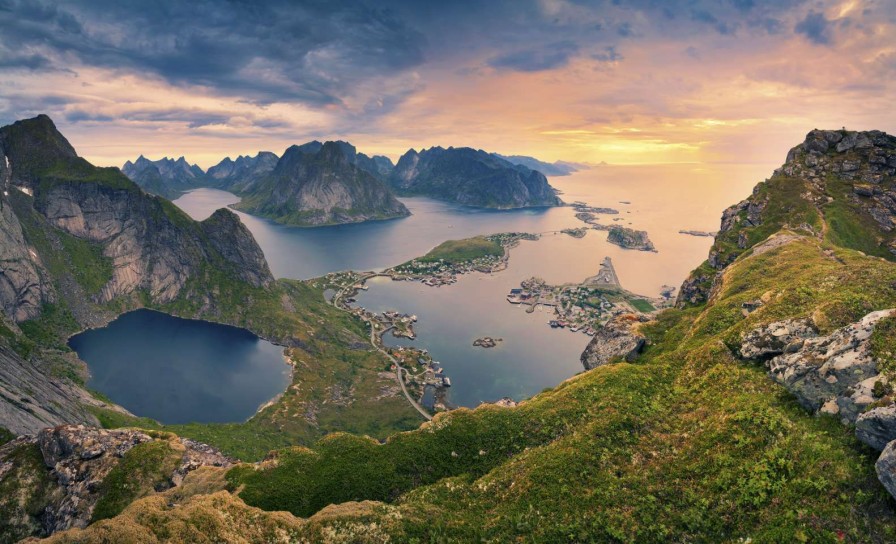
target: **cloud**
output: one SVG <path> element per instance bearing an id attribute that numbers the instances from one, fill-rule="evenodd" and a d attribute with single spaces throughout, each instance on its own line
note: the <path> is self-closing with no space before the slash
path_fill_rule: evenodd
<path id="1" fill-rule="evenodd" d="M 49 68 L 51 60 L 55 66 L 77 69 L 78 65 L 99 66 L 115 70 L 153 74 L 175 85 L 207 86 L 222 94 L 236 95 L 261 103 L 292 101 L 319 104 L 339 104 L 358 82 L 380 75 L 399 72 L 423 63 L 423 36 L 400 21 L 388 11 L 348 1 L 318 2 L 232 2 L 163 0 L 151 3 L 104 0 L 65 2 L 58 5 L 36 0 L 11 0 L 0 11 L 0 48 L 7 50 L 32 49 L 31 63 L 19 62 L 32 69 Z"/>
<path id="2" fill-rule="evenodd" d="M 812 43 L 819 45 L 829 45 L 832 41 L 832 32 L 831 23 L 822 13 L 810 11 L 805 18 L 795 25 L 794 30 L 796 33 L 805 35 Z"/>
<path id="3" fill-rule="evenodd" d="M 592 54 L 591 57 L 593 59 L 602 62 L 616 62 L 622 60 L 624 57 L 617 51 L 615 46 L 606 46 L 601 52 Z"/>
<path id="4" fill-rule="evenodd" d="M 525 72 L 533 72 L 553 69 L 565 66 L 569 63 L 571 57 L 579 52 L 578 44 L 568 41 L 549 44 L 540 49 L 530 49 L 503 54 L 488 60 L 489 67 L 498 68 L 503 68 Z"/>

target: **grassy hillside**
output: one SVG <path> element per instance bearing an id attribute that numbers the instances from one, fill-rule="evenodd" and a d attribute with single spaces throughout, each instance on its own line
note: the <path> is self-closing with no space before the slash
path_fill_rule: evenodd
<path id="1" fill-rule="evenodd" d="M 441 260 L 449 264 L 470 261 L 480 258 L 490 256 L 500 257 L 504 255 L 505 251 L 503 247 L 498 241 L 482 236 L 459 240 L 450 240 L 442 243 L 430 251 L 424 256 L 415 260 L 422 262 L 436 262 Z"/>
<path id="2" fill-rule="evenodd" d="M 748 251 L 727 270 L 718 293 L 706 306 L 665 312 L 641 330 L 651 342 L 636 363 L 618 363 L 586 372 L 514 408 L 485 407 L 442 414 L 415 431 L 394 435 L 383 444 L 348 434 L 332 435 L 311 448 L 283 449 L 261 467 L 241 466 L 226 474 L 231 489 L 250 506 L 308 516 L 331 503 L 372 499 L 384 503 L 374 509 L 346 503 L 338 517 L 310 522 L 294 520 L 296 534 L 319 535 L 321 522 L 327 527 L 328 541 L 378 541 L 358 528 L 376 527 L 375 534 L 409 542 L 485 541 L 734 542 L 887 542 L 896 537 L 893 502 L 873 473 L 875 453 L 858 443 L 851 430 L 832 418 L 809 416 L 785 390 L 769 380 L 763 367 L 738 360 L 731 350 L 741 333 L 764 323 L 788 317 L 812 315 L 825 332 L 855 320 L 870 310 L 896 306 L 896 269 L 890 263 L 805 237 L 754 257 Z M 130 524 L 141 510 L 137 525 L 154 526 L 174 522 L 167 511 L 146 498 L 124 512 Z M 210 514 L 209 497 L 196 497 L 183 504 L 198 519 Z M 769 302 L 745 318 L 741 303 L 761 297 Z"/>

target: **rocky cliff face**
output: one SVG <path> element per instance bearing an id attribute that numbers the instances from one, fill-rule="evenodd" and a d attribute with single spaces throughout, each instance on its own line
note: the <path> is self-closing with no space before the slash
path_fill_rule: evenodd
<path id="1" fill-rule="evenodd" d="M 159 160 L 152 161 L 141 155 L 135 162 L 128 161 L 121 169 L 124 174 L 147 192 L 167 198 L 172 199 L 176 198 L 186 191 L 201 185 L 205 177 L 205 173 L 197 165 L 189 164 L 183 156 L 176 160 L 165 157 Z"/>
<path id="2" fill-rule="evenodd" d="M 229 467 L 234 461 L 211 447 L 191 440 L 165 436 L 151 436 L 135 429 L 106 430 L 74 425 L 42 429 L 35 437 L 23 437 L 0 447 L 0 486 L 15 492 L 0 498 L 0 508 L 9 515 L 0 522 L 0 536 L 44 536 L 74 527 L 84 527 L 100 513 L 102 517 L 116 513 L 115 496 L 125 496 L 132 499 L 179 485 L 188 473 L 202 466 Z M 33 454 L 38 462 L 33 464 L 23 463 L 21 458 Z M 126 468 L 126 474 L 115 474 L 118 467 Z"/>
<path id="3" fill-rule="evenodd" d="M 560 204 L 559 199 L 543 174 L 520 165 L 516 165 L 484 151 L 467 148 L 435 148 L 420 151 L 410 150 L 399 160 L 390 177 L 390 184 L 401 194 L 427 196 L 471 206 L 506 209 L 528 207 L 554 206 Z"/>
<path id="4" fill-rule="evenodd" d="M 0 128 L 0 179 L 4 184 L 0 202 L 0 364 L 0 425 L 18 434 L 65 422 L 97 422 L 83 406 L 100 403 L 67 379 L 54 375 L 54 359 L 64 356 L 58 353 L 43 354 L 44 346 L 22 341 L 16 324 L 43 316 L 50 302 L 56 315 L 65 316 L 68 328 L 99 325 L 112 316 L 102 305 L 120 299 L 125 307 L 184 303 L 215 316 L 218 295 L 224 297 L 240 286 L 265 289 L 274 281 L 258 244 L 232 211 L 220 210 L 204 222 L 195 222 L 168 201 L 145 193 L 116 169 L 95 168 L 77 155 L 49 118 L 42 116 Z M 62 365 L 77 369 L 77 364 L 69 362 Z"/>
<path id="5" fill-rule="evenodd" d="M 102 303 L 138 290 L 146 291 L 154 302 L 165 303 L 178 297 L 189 279 L 202 276 L 208 269 L 223 270 L 255 286 L 266 286 L 273 280 L 260 249 L 235 215 L 223 209 L 204 222 L 198 223 L 166 201 L 147 195 L 114 169 L 98 169 L 69 152 L 70 146 L 48 118 L 38 118 L 0 129 L 4 148 L 21 149 L 17 154 L 10 154 L 11 183 L 29 188 L 33 195 L 33 207 L 46 221 L 48 225 L 75 237 L 98 245 L 112 264 L 112 275 L 95 299 Z M 4 223 L 12 244 L 4 250 L 30 256 L 33 263 L 11 280 L 30 288 L 14 290 L 16 295 L 3 297 L 3 307 L 19 307 L 19 319 L 33 315 L 31 308 L 43 290 L 34 273 L 40 258 L 39 251 L 28 249 L 20 233 L 16 233 L 15 220 L 11 217 Z M 28 134 L 42 134 L 45 145 L 21 145 L 19 139 L 32 140 Z"/>
<path id="6" fill-rule="evenodd" d="M 407 208 L 395 198 L 384 183 L 357 165 L 357 158 L 353 147 L 343 142 L 326 142 L 315 152 L 313 142 L 302 146 L 293 146 L 287 150 L 272 173 L 252 191 L 243 194 L 244 200 L 235 207 L 241 210 L 266 217 L 282 223 L 305 226 L 313 226 L 348 223 L 401 217 L 409 215 Z"/>
<path id="7" fill-rule="evenodd" d="M 836 244 L 893 260 L 896 251 L 896 138 L 880 131 L 855 132 L 847 131 L 813 130 L 806 135 L 805 141 L 788 152 L 785 164 L 763 183 L 758 184 L 750 197 L 723 212 L 720 229 L 706 263 L 692 274 L 680 291 L 678 306 L 706 302 L 715 276 L 739 256 L 782 228 L 788 228 L 799 233 L 826 238 Z"/>

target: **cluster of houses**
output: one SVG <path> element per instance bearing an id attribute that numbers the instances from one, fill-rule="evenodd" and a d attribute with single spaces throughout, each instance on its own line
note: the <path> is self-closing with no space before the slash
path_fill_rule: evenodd
<path id="1" fill-rule="evenodd" d="M 394 356 L 403 360 L 407 360 L 406 355 L 412 355 L 416 354 L 416 361 L 422 372 L 411 375 L 411 378 L 425 386 L 442 387 L 451 387 L 451 380 L 445 373 L 439 362 L 432 359 L 426 349 L 419 349 L 411 347 L 399 346 L 391 349 Z"/>
<path id="2" fill-rule="evenodd" d="M 585 286 L 550 286 L 536 278 L 523 282 L 521 288 L 512 289 L 507 297 L 508 302 L 514 304 L 529 305 L 531 310 L 540 305 L 554 308 L 555 318 L 549 321 L 551 328 L 568 328 L 574 332 L 583 332 L 589 335 L 594 335 L 596 330 L 612 316 L 626 311 L 608 299 L 603 291 Z"/>
<path id="3" fill-rule="evenodd" d="M 413 260 L 408 263 L 396 267 L 391 270 L 392 279 L 398 281 L 408 280 L 413 281 L 420 281 L 425 285 L 435 287 L 457 283 L 457 276 L 476 271 L 487 273 L 497 271 L 507 264 L 504 257 L 490 255 L 463 262 L 450 263 L 443 260 L 433 261 L 427 261 Z"/>

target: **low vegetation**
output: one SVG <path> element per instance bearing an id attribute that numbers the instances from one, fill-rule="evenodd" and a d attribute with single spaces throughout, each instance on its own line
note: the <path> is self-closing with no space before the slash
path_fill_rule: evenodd
<path id="1" fill-rule="evenodd" d="M 129 504 L 135 500 L 147 495 L 162 487 L 167 487 L 169 475 L 178 467 L 184 453 L 175 449 L 166 440 L 157 440 L 140 444 L 130 449 L 103 480 L 98 489 L 100 496 L 93 512 L 92 522 L 116 516 Z"/>
<path id="2" fill-rule="evenodd" d="M 415 260 L 422 262 L 432 262 L 443 261 L 450 264 L 465 262 L 488 256 L 502 257 L 506 251 L 500 242 L 483 236 L 479 236 L 467 239 L 447 241 L 439 245 L 422 257 Z"/>

